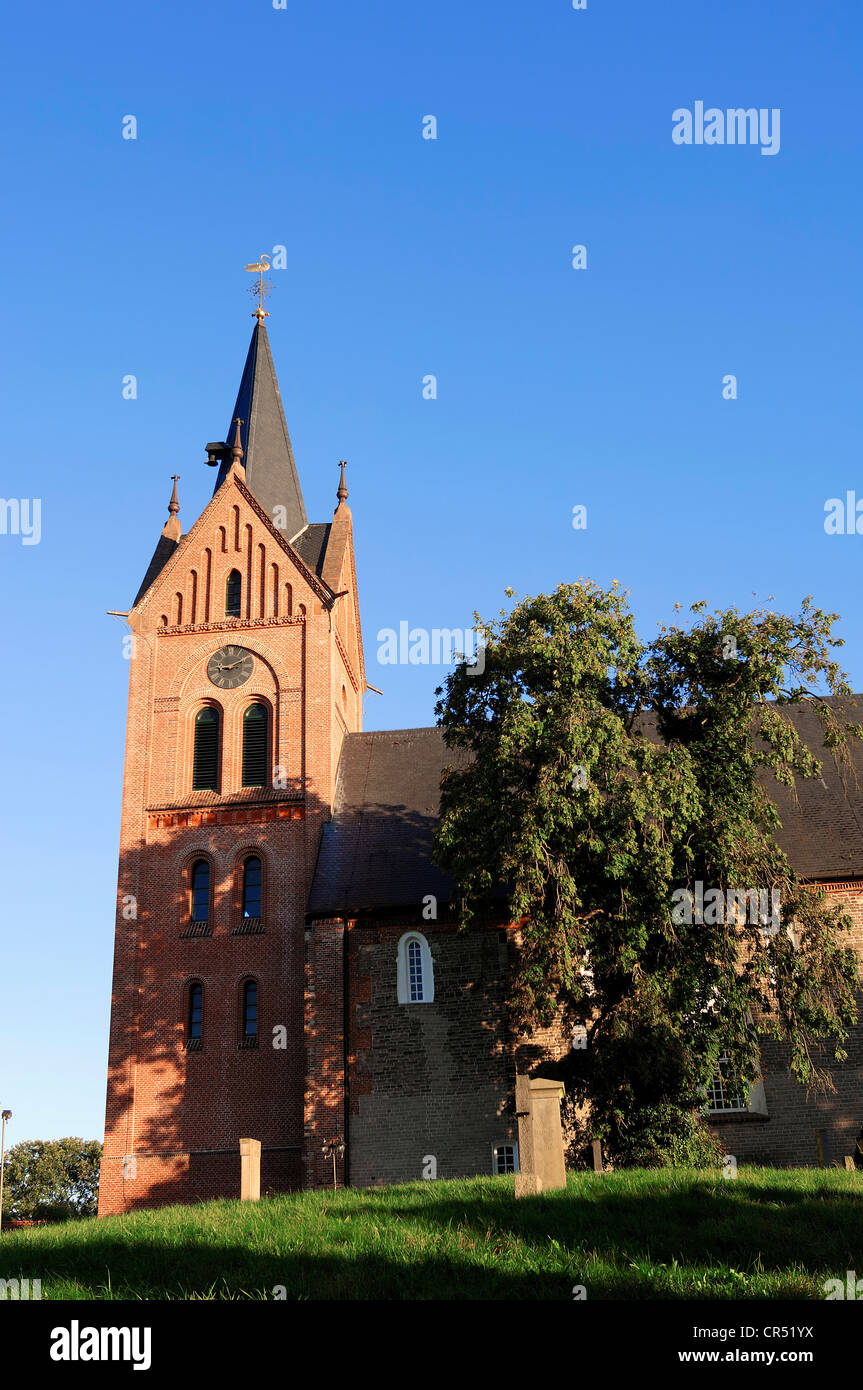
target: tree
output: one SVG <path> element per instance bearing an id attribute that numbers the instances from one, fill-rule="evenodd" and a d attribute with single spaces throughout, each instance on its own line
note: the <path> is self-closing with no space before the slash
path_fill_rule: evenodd
<path id="1" fill-rule="evenodd" d="M 508 917 L 522 925 L 522 948 L 514 985 L 515 1017 L 524 1028 L 548 1024 L 559 1008 L 587 1030 L 587 1045 L 568 1056 L 564 1078 L 574 1102 L 590 1105 L 592 1129 L 616 1163 L 661 1163 L 698 1152 L 705 1089 L 724 1055 L 723 1072 L 745 1085 L 758 1075 L 758 1033 L 789 1042 L 792 1073 L 801 1081 L 830 1090 L 830 1071 L 813 1060 L 813 1044 L 832 1039 L 836 1061 L 856 1013 L 857 963 L 843 937 L 851 921 L 802 882 L 775 841 L 779 815 L 769 793 L 769 773 L 788 787 L 822 769 L 787 714 L 805 705 L 817 712 L 825 743 L 839 763 L 850 768 L 850 739 L 863 738 L 863 728 L 850 720 L 851 688 L 832 655 L 834 614 L 824 614 L 805 599 L 797 618 L 763 610 L 706 613 L 704 602 L 693 604 L 691 627 L 662 627 L 653 643 L 639 641 L 623 591 L 582 580 L 522 601 L 496 622 L 475 621 L 485 647 L 483 668 L 458 665 L 440 690 L 436 713 L 448 747 L 470 749 L 474 761 L 444 774 L 435 860 L 455 878 L 453 908 L 465 928 L 479 915 L 499 913 L 502 892 Z"/>
<path id="2" fill-rule="evenodd" d="M 4 1213 L 21 1219 L 60 1219 L 96 1215 L 102 1145 L 97 1141 L 86 1141 L 76 1136 L 52 1141 L 23 1141 L 7 1151 L 5 1171 Z"/>

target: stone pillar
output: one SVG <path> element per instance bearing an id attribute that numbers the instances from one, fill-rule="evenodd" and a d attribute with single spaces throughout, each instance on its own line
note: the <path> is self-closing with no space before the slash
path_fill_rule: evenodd
<path id="1" fill-rule="evenodd" d="M 565 1094 L 562 1083 L 545 1078 L 530 1078 L 524 1075 L 516 1075 L 516 1108 L 519 1132 L 519 1173 L 515 1175 L 515 1197 L 534 1195 L 547 1190 L 565 1187 L 566 1181 L 563 1140 L 560 1115 L 560 1102 Z"/>
<path id="2" fill-rule="evenodd" d="M 260 1199 L 260 1167 L 261 1141 L 249 1138 L 241 1138 L 239 1142 L 241 1159 L 241 1186 L 240 1199 L 244 1201 L 256 1201 Z"/>

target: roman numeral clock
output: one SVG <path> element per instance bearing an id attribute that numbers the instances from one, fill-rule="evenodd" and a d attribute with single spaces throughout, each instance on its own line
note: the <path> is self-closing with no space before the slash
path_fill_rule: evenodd
<path id="1" fill-rule="evenodd" d="M 254 667 L 253 654 L 243 647 L 235 645 L 228 645 L 221 648 L 210 658 L 207 668 L 208 677 L 213 684 L 222 689 L 233 689 L 245 683 L 251 675 Z"/>

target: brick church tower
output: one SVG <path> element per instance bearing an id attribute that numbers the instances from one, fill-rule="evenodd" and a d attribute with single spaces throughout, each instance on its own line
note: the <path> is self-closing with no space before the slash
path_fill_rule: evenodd
<path id="1" fill-rule="evenodd" d="M 361 729 L 365 681 L 350 512 L 342 469 L 333 519 L 309 524 L 260 307 L 227 439 L 207 446 L 210 464 L 218 468 L 214 496 L 186 535 L 181 532 L 175 479 L 167 522 L 127 620 L 132 634 L 105 1135 L 99 1213 L 238 1194 L 240 1136 L 262 1142 L 262 1190 L 294 1189 L 304 1183 L 304 1108 L 307 1071 L 303 989 L 305 916 L 323 823 L 330 819 L 342 738 Z"/>

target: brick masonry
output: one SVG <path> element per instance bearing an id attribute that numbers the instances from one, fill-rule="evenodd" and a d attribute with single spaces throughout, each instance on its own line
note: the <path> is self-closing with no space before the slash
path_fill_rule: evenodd
<path id="1" fill-rule="evenodd" d="M 334 516 L 321 580 L 271 525 L 235 468 L 128 618 L 133 635 L 122 817 L 111 1031 L 100 1213 L 239 1194 L 241 1136 L 262 1142 L 262 1192 L 331 1184 L 330 1143 L 345 1142 L 337 1180 L 364 1186 L 418 1179 L 434 1157 L 439 1178 L 492 1172 L 492 1146 L 515 1141 L 514 1073 L 566 1055 L 571 1042 L 566 1019 L 528 1038 L 513 1035 L 506 996 L 519 932 L 495 924 L 463 934 L 443 921 L 426 921 L 416 912 L 305 920 L 323 824 L 331 818 L 342 737 L 360 729 L 364 673 L 350 513 L 343 501 Z M 740 1162 L 811 1165 L 819 1161 L 816 1130 L 825 1162 L 842 1162 L 863 1126 L 863 1026 L 850 1037 L 848 1062 L 835 1067 L 836 1095 L 811 1097 L 789 1077 L 786 1050 L 766 1042 L 762 1057 L 768 1114 L 717 1118 L 714 1129 Z M 242 717 L 250 702 L 265 703 L 270 715 L 270 764 L 284 773 L 278 785 L 246 790 L 241 787 Z M 397 997 L 397 943 L 408 929 L 423 933 L 434 965 L 435 993 L 432 1003 L 400 1004 Z M 207 704 L 218 707 L 221 723 L 219 792 L 191 791 L 194 717 Z M 253 676 L 233 692 L 215 688 L 207 676 L 208 659 L 227 642 L 241 644 L 254 655 Z M 240 933 L 242 862 L 252 852 L 263 860 L 263 930 Z M 203 856 L 211 865 L 212 901 L 207 933 L 189 934 L 191 865 Z M 259 983 L 258 1046 L 241 1046 L 241 988 L 248 979 Z M 842 882 L 829 887 L 854 918 L 854 945 L 863 959 L 863 887 Z M 187 1047 L 188 989 L 194 981 L 203 986 L 204 1030 L 201 1048 Z M 223 611 L 227 575 L 236 567 L 243 577 L 243 616 L 227 620 Z"/>
<path id="2" fill-rule="evenodd" d="M 323 820 L 329 817 L 343 732 L 360 729 L 363 671 L 349 509 L 342 503 L 333 521 L 330 552 L 340 558 L 325 587 L 284 541 L 243 484 L 242 469 L 234 469 L 128 618 L 133 635 L 122 816 L 105 1144 L 100 1191 L 100 1215 L 172 1201 L 238 1195 L 241 1136 L 262 1141 L 262 1191 L 299 1187 L 304 1170 L 304 1087 L 307 1068 L 303 988 L 305 911 Z M 284 771 L 274 787 L 243 789 L 241 769 L 243 711 L 257 701 L 270 712 L 269 764 Z M 191 790 L 195 716 L 205 704 L 217 707 L 221 722 L 219 792 Z M 243 645 L 255 656 L 252 676 L 236 690 L 217 689 L 206 675 L 209 658 L 227 643 Z M 263 860 L 263 930 L 241 934 L 243 861 L 251 853 Z M 191 865 L 201 857 L 211 863 L 211 907 L 207 935 L 189 935 Z M 241 990 L 246 979 L 259 983 L 257 1047 L 242 1045 Z M 193 981 L 203 986 L 203 1036 L 200 1050 L 187 1048 L 188 988 Z M 226 577 L 236 567 L 243 577 L 241 618 L 225 618 Z M 348 593 L 333 601 L 331 589 Z"/>

